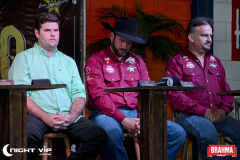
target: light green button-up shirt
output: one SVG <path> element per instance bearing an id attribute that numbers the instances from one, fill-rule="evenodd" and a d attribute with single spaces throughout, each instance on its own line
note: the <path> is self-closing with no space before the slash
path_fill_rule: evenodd
<path id="1" fill-rule="evenodd" d="M 34 79 L 50 79 L 51 84 L 66 84 L 67 86 L 66 88 L 62 88 L 46 90 L 36 91 L 31 91 L 27 92 L 27 96 L 30 96 L 35 103 L 46 112 L 50 114 L 54 114 L 58 111 L 62 114 L 69 113 L 72 105 L 74 101 L 77 97 L 82 97 L 86 99 L 86 94 L 85 87 L 82 83 L 75 61 L 71 58 L 56 49 L 55 53 L 51 57 L 47 56 L 47 52 L 35 43 L 34 47 L 22 52 L 17 54 L 12 64 L 8 74 L 9 79 L 13 79 L 15 84 L 21 84 L 30 85 L 33 78 Z M 79 116 L 77 120 L 81 117 Z"/>

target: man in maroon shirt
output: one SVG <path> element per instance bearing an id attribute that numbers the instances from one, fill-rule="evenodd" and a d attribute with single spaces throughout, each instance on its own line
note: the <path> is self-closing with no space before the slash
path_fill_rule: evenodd
<path id="1" fill-rule="evenodd" d="M 222 91 L 230 91 L 230 87 L 226 81 L 225 70 L 220 60 L 209 52 L 212 41 L 212 20 L 208 18 L 198 17 L 199 18 L 192 19 L 189 24 L 187 30 L 188 46 L 183 51 L 183 52 L 174 57 L 167 63 L 166 72 L 166 76 L 175 76 L 179 77 L 181 81 L 190 81 L 196 86 L 201 86 L 206 87 L 206 90 L 186 91 L 168 91 L 168 97 L 173 106 L 173 110 L 179 113 L 177 117 L 177 122 L 189 133 L 193 135 L 197 138 L 198 147 L 203 159 L 215 159 L 216 157 L 213 158 L 207 157 L 207 148 L 209 145 L 218 144 L 219 135 L 218 132 L 224 132 L 232 139 L 236 147 L 240 147 L 240 122 L 228 115 L 233 109 L 232 105 L 234 98 L 233 96 L 217 96 L 216 93 Z M 238 155 L 240 159 L 240 149 L 238 149 Z"/>
<path id="2" fill-rule="evenodd" d="M 103 127 L 108 134 L 108 141 L 103 150 L 103 157 L 108 160 L 128 160 L 127 153 L 123 145 L 124 139 L 122 135 L 123 132 L 129 132 L 136 136 L 140 131 L 140 127 L 139 123 L 140 121 L 137 109 L 138 103 L 137 95 L 138 97 L 138 92 L 122 92 L 108 93 L 104 92 L 104 89 L 110 89 L 120 87 L 133 87 L 137 86 L 139 80 L 150 81 L 146 66 L 141 57 L 135 54 L 130 51 L 133 42 L 139 43 L 143 44 L 147 42 L 148 36 L 146 35 L 138 35 L 137 33 L 138 25 L 136 20 L 128 17 L 119 17 L 117 20 L 113 28 L 107 23 L 103 22 L 102 25 L 107 29 L 111 31 L 110 36 L 111 43 L 109 47 L 103 49 L 90 57 L 86 64 L 85 71 L 89 95 L 88 108 L 93 111 L 89 118 L 91 120 L 100 126 Z M 186 137 L 186 134 L 183 128 L 179 125 L 168 120 L 168 156 L 169 160 L 173 160 L 177 154 L 184 142 Z"/>

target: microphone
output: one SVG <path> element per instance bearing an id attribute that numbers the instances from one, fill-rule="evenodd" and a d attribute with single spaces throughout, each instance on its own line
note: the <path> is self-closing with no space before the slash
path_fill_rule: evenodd
<path id="1" fill-rule="evenodd" d="M 180 79 L 178 77 L 174 76 L 172 77 L 164 77 L 161 79 L 162 80 L 154 83 L 158 86 L 169 86 L 178 85 L 180 81 Z"/>

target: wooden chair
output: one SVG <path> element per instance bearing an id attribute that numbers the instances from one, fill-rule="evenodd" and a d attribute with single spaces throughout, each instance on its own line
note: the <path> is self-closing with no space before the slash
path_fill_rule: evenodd
<path id="1" fill-rule="evenodd" d="M 68 157 L 71 153 L 70 147 L 69 138 L 67 135 L 60 133 L 46 133 L 43 138 L 43 149 L 44 147 L 48 148 L 52 148 L 52 140 L 50 139 L 55 138 L 62 138 L 64 139 L 64 143 L 65 147 L 66 157 Z M 47 160 L 49 156 L 49 160 L 53 160 L 53 158 L 52 153 L 50 156 L 44 155 L 42 156 L 42 160 Z"/>
<path id="2" fill-rule="evenodd" d="M 186 160 L 188 155 L 188 143 L 189 139 L 193 139 L 194 137 L 194 136 L 188 133 L 187 134 L 186 139 L 183 145 L 182 149 L 181 160 Z M 225 133 L 221 132 L 219 132 L 219 141 L 221 145 L 224 145 L 225 144 L 225 140 L 224 138 L 228 136 Z M 176 121 L 175 118 L 177 116 L 177 112 L 176 114 L 173 110 L 172 113 L 172 121 L 174 122 Z M 198 149 L 198 160 L 203 160 L 203 159 Z"/>
<path id="3" fill-rule="evenodd" d="M 187 160 L 188 154 L 188 140 L 194 138 L 194 136 L 188 133 L 186 137 L 185 143 L 183 145 L 182 149 L 181 160 Z M 223 138 L 228 136 L 224 133 L 222 132 L 221 132 L 219 132 L 219 140 L 221 145 L 224 145 L 225 143 L 225 139 Z M 198 149 L 198 160 L 203 160 L 203 159 Z"/>
<path id="4" fill-rule="evenodd" d="M 140 160 L 140 150 L 139 143 L 138 139 L 139 135 L 138 136 L 134 136 L 130 133 L 124 133 L 122 134 L 125 138 L 130 137 L 134 138 L 133 139 L 133 141 L 135 149 L 136 159 L 139 160 Z M 100 160 L 100 155 L 95 159 L 96 160 Z"/>
<path id="5" fill-rule="evenodd" d="M 235 118 L 238 120 L 240 120 L 239 113 L 240 104 L 240 100 L 238 99 L 236 99 L 235 102 L 235 108 L 234 106 L 235 110 Z"/>

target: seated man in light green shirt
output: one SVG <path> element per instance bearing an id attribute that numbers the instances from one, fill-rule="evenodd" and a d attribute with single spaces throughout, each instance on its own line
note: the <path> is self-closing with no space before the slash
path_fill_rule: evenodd
<path id="1" fill-rule="evenodd" d="M 34 47 L 20 53 L 16 56 L 9 71 L 9 79 L 13 79 L 15 84 L 23 84 L 30 85 L 33 79 L 49 79 L 52 84 L 66 84 L 67 88 L 62 88 L 49 90 L 35 91 L 27 92 L 27 109 L 28 113 L 27 118 L 27 142 L 28 148 L 35 148 L 34 153 L 28 153 L 28 160 L 38 159 L 38 144 L 46 132 L 58 132 L 66 134 L 78 142 L 82 144 L 77 151 L 72 153 L 67 159 L 90 160 L 95 159 L 103 147 L 107 139 L 107 135 L 105 131 L 94 123 L 86 119 L 80 115 L 85 105 L 86 94 L 85 87 L 82 83 L 75 61 L 71 58 L 59 51 L 57 47 L 59 40 L 59 26 L 60 22 L 57 17 L 49 13 L 42 13 L 37 17 L 35 25 L 35 34 L 38 39 L 38 43 L 35 44 Z"/>

